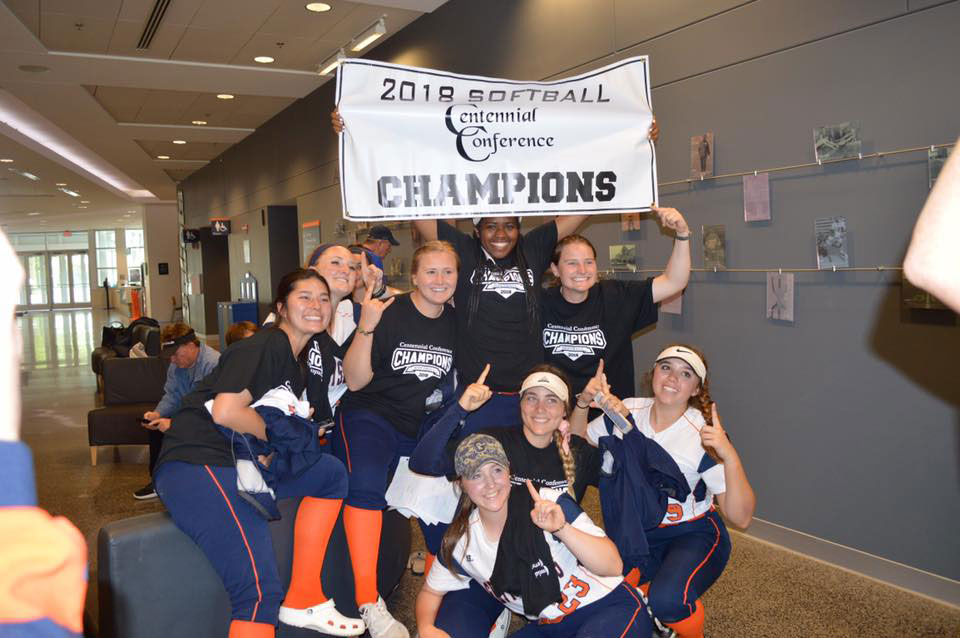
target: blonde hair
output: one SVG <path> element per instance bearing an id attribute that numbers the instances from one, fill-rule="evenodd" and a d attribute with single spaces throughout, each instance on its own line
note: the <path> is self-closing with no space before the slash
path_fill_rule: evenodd
<path id="1" fill-rule="evenodd" d="M 449 242 L 441 240 L 432 240 L 425 243 L 414 252 L 411 263 L 411 275 L 415 275 L 418 271 L 421 258 L 425 255 L 429 253 L 447 252 L 454 256 L 458 272 L 461 265 L 460 259 L 453 245 Z"/>

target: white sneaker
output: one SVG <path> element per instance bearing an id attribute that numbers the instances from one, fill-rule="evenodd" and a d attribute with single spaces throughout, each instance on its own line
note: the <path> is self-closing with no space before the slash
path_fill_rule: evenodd
<path id="1" fill-rule="evenodd" d="M 375 602 L 359 606 L 359 612 L 365 623 L 371 638 L 409 638 L 409 631 L 392 616 L 388 610 L 381 596 Z"/>
<path id="2" fill-rule="evenodd" d="M 309 629 L 330 635 L 339 636 L 360 636 L 367 628 L 362 620 L 346 617 L 336 610 L 333 599 L 305 609 L 299 609 L 281 606 L 279 610 L 279 618 L 280 622 L 297 627 Z"/>
<path id="3" fill-rule="evenodd" d="M 506 638 L 511 624 L 512 617 L 511 612 L 508 608 L 504 608 L 499 617 L 498 617 L 491 630 L 488 638 Z"/>

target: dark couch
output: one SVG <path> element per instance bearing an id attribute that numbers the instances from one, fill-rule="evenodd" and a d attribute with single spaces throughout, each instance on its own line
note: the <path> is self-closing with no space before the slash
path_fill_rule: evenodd
<path id="1" fill-rule="evenodd" d="M 142 324 L 138 324 L 132 328 L 130 347 L 139 342 L 143 344 L 148 356 L 159 356 L 161 347 L 161 333 L 159 328 Z M 91 369 L 98 377 L 98 383 L 101 379 L 99 378 L 103 373 L 103 364 L 107 359 L 118 358 L 126 358 L 129 348 L 116 348 L 108 346 L 99 346 L 91 353 Z"/>
<path id="2" fill-rule="evenodd" d="M 118 357 L 114 356 L 102 360 L 103 406 L 88 412 L 88 439 L 90 447 L 92 465 L 96 465 L 98 446 L 111 445 L 147 445 L 149 431 L 141 426 L 139 421 L 144 413 L 154 409 L 162 396 L 169 359 L 156 356 L 141 358 Z"/>
<path id="3" fill-rule="evenodd" d="M 174 525 L 166 512 L 140 516 L 109 523 L 100 530 L 98 540 L 99 638 L 206 638 L 227 636 L 230 612 L 228 597 L 217 575 L 198 547 Z M 379 592 L 386 599 L 398 583 L 405 570 L 411 543 L 410 522 L 395 511 L 388 511 L 384 513 L 378 573 Z M 351 567 L 341 517 L 330 540 L 322 575 L 324 592 L 335 599 L 338 610 L 348 616 L 357 617 Z M 281 520 L 269 523 L 280 577 L 285 587 L 289 584 L 292 559 L 293 525 L 299 498 L 280 501 Z M 277 638 L 315 638 L 324 634 L 280 624 Z"/>

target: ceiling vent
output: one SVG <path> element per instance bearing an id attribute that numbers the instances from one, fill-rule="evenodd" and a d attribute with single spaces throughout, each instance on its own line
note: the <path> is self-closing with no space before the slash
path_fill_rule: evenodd
<path id="1" fill-rule="evenodd" d="M 145 24 L 144 29 L 137 45 L 137 50 L 145 50 L 149 48 L 163 18 L 171 0 L 156 0 L 155 4 L 148 19 Z"/>

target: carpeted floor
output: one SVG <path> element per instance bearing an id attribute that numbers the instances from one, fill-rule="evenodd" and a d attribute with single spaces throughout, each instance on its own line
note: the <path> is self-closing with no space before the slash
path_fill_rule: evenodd
<path id="1" fill-rule="evenodd" d="M 135 501 L 130 494 L 147 482 L 146 447 L 101 450 L 97 467 L 91 467 L 86 436 L 86 412 L 95 405 L 96 384 L 88 363 L 93 336 L 81 334 L 91 323 L 86 317 L 75 318 L 72 313 L 33 314 L 21 320 L 25 350 L 23 369 L 23 438 L 34 451 L 40 504 L 53 513 L 69 517 L 84 533 L 90 549 L 90 583 L 96 583 L 96 557 L 94 553 L 97 530 L 106 522 L 163 509 L 158 501 Z M 763 543 L 734 532 L 732 557 L 725 573 L 705 597 L 708 638 L 834 638 L 850 636 L 885 637 L 960 637 L 960 611 Z M 423 579 L 408 573 L 388 604 L 398 618 L 413 629 L 413 602 Z M 589 492 L 584 504 L 587 511 L 599 520 L 599 509 L 595 491 Z M 96 587 L 89 588 L 87 608 L 96 619 Z M 422 548 L 422 537 L 414 525 L 414 548 Z M 56 316 L 66 316 L 72 320 L 53 325 Z"/>

